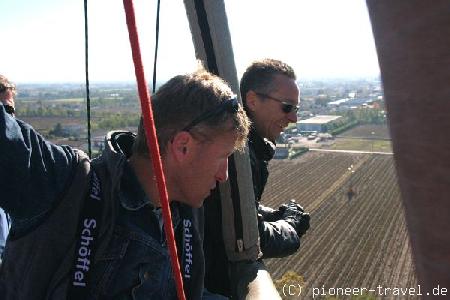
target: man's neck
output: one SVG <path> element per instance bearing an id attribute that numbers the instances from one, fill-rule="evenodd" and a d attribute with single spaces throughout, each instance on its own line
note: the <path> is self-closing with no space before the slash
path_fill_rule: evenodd
<path id="1" fill-rule="evenodd" d="M 161 207 L 158 189 L 155 176 L 153 170 L 150 159 L 137 155 L 132 155 L 128 160 L 138 180 L 146 195 L 152 203 L 153 207 Z"/>

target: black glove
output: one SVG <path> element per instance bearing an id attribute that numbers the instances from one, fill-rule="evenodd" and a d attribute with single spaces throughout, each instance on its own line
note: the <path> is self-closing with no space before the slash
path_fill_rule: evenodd
<path id="1" fill-rule="evenodd" d="M 268 222 L 271 222 L 279 220 L 282 218 L 282 212 L 279 210 L 275 210 L 269 207 L 261 205 L 262 204 L 257 203 L 258 206 L 257 211 L 260 216 L 261 220 Z"/>
<path id="2" fill-rule="evenodd" d="M 299 211 L 303 213 L 304 212 L 304 208 L 299 204 L 295 202 L 297 201 L 295 199 L 291 199 L 288 203 L 282 204 L 279 208 L 280 211 L 283 212 L 288 208 L 293 210 L 297 209 Z"/>
<path id="3" fill-rule="evenodd" d="M 310 223 L 310 215 L 307 213 L 305 213 L 303 207 L 295 202 L 295 200 L 291 200 L 290 202 L 281 206 L 279 210 L 282 212 L 282 218 L 295 229 L 299 237 L 306 233 L 310 226 L 309 221 Z"/>
<path id="4" fill-rule="evenodd" d="M 258 227 L 259 231 L 261 252 L 263 253 L 263 258 L 281 258 L 295 253 L 300 246 L 300 238 L 294 228 L 287 221 L 282 219 L 271 222 L 264 221 L 263 217 L 258 213 Z"/>

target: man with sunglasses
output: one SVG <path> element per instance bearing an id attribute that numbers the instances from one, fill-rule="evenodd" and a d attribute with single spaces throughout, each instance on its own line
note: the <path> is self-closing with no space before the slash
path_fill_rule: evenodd
<path id="1" fill-rule="evenodd" d="M 137 136 L 131 132 L 115 131 L 108 133 L 105 139 L 105 150 L 98 158 L 91 160 L 81 151 L 65 146 L 56 145 L 46 140 L 29 125 L 17 119 L 5 106 L 15 104 L 5 100 L 0 107 L 0 185 L 2 192 L 0 204 L 12 217 L 12 230 L 6 246 L 4 261 L 0 273 L 0 296 L 4 299 L 177 299 L 164 230 L 158 191 L 142 122 L 139 127 Z M 216 183 L 227 180 L 228 157 L 235 149 L 242 149 L 248 134 L 250 121 L 229 87 L 224 81 L 203 69 L 190 74 L 176 76 L 159 88 L 152 101 L 156 130 L 169 199 L 182 274 L 187 299 L 203 299 L 204 262 L 202 242 L 202 203 Z"/>
<path id="2" fill-rule="evenodd" d="M 253 124 L 248 138 L 249 152 L 253 181 L 253 185 L 258 217 L 258 225 L 262 258 L 283 257 L 290 255 L 296 252 L 300 246 L 300 238 L 309 228 L 309 214 L 305 213 L 302 207 L 293 201 L 288 202 L 276 210 L 263 206 L 260 202 L 268 176 L 268 164 L 275 152 L 275 141 L 290 123 L 296 123 L 299 100 L 299 89 L 296 83 L 296 75 L 290 66 L 278 60 L 270 59 L 264 59 L 253 63 L 247 68 L 240 82 L 240 91 L 245 110 Z M 222 228 L 218 214 L 221 214 L 220 199 L 205 202 L 206 230 L 204 243 L 206 259 L 206 286 L 210 291 L 228 296 L 233 293 L 228 273 L 228 264 L 223 239 L 217 237 L 222 235 Z M 217 192 L 212 195 L 218 197 Z"/>

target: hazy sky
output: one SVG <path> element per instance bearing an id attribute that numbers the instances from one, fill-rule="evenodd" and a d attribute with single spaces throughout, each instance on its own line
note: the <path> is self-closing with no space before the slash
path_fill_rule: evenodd
<path id="1" fill-rule="evenodd" d="M 281 59 L 292 65 L 301 79 L 335 77 L 375 76 L 379 73 L 371 26 L 364 0 L 225 0 L 237 68 L 239 77 L 250 62 L 258 58 L 269 57 Z M 84 82 L 84 35 L 83 0 L 0 0 L 0 30 L 2 41 L 0 48 L 0 72 L 16 82 Z M 95 81 L 135 81 L 122 0 L 89 0 L 90 80 Z M 160 33 L 160 43 L 158 65 L 158 79 L 163 80 L 175 75 L 194 70 L 196 65 L 192 40 L 182 0 L 161 0 Z M 134 0 L 146 75 L 149 81 L 152 74 L 155 31 L 156 0 Z"/>

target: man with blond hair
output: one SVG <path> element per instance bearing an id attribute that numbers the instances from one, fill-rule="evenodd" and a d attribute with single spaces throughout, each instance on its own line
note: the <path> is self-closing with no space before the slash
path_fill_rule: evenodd
<path id="1" fill-rule="evenodd" d="M 29 125 L 15 118 L 5 107 L 15 104 L 3 100 L 0 110 L 0 180 L 2 191 L 0 204 L 12 217 L 11 236 L 7 243 L 4 263 L 0 272 L 0 294 L 6 299 L 176 299 L 176 291 L 164 234 L 159 197 L 142 123 L 136 137 L 132 132 L 116 131 L 108 133 L 105 140 L 105 149 L 100 157 L 91 161 L 84 153 L 66 146 L 59 146 L 48 142 Z M 223 80 L 203 70 L 191 74 L 176 76 L 161 87 L 152 99 L 155 123 L 179 252 L 179 258 L 187 299 L 201 299 L 203 294 L 204 262 L 201 240 L 202 230 L 201 211 L 193 208 L 199 208 L 217 182 L 227 181 L 228 156 L 234 151 L 242 148 L 249 130 L 249 120 L 228 86 Z"/>

